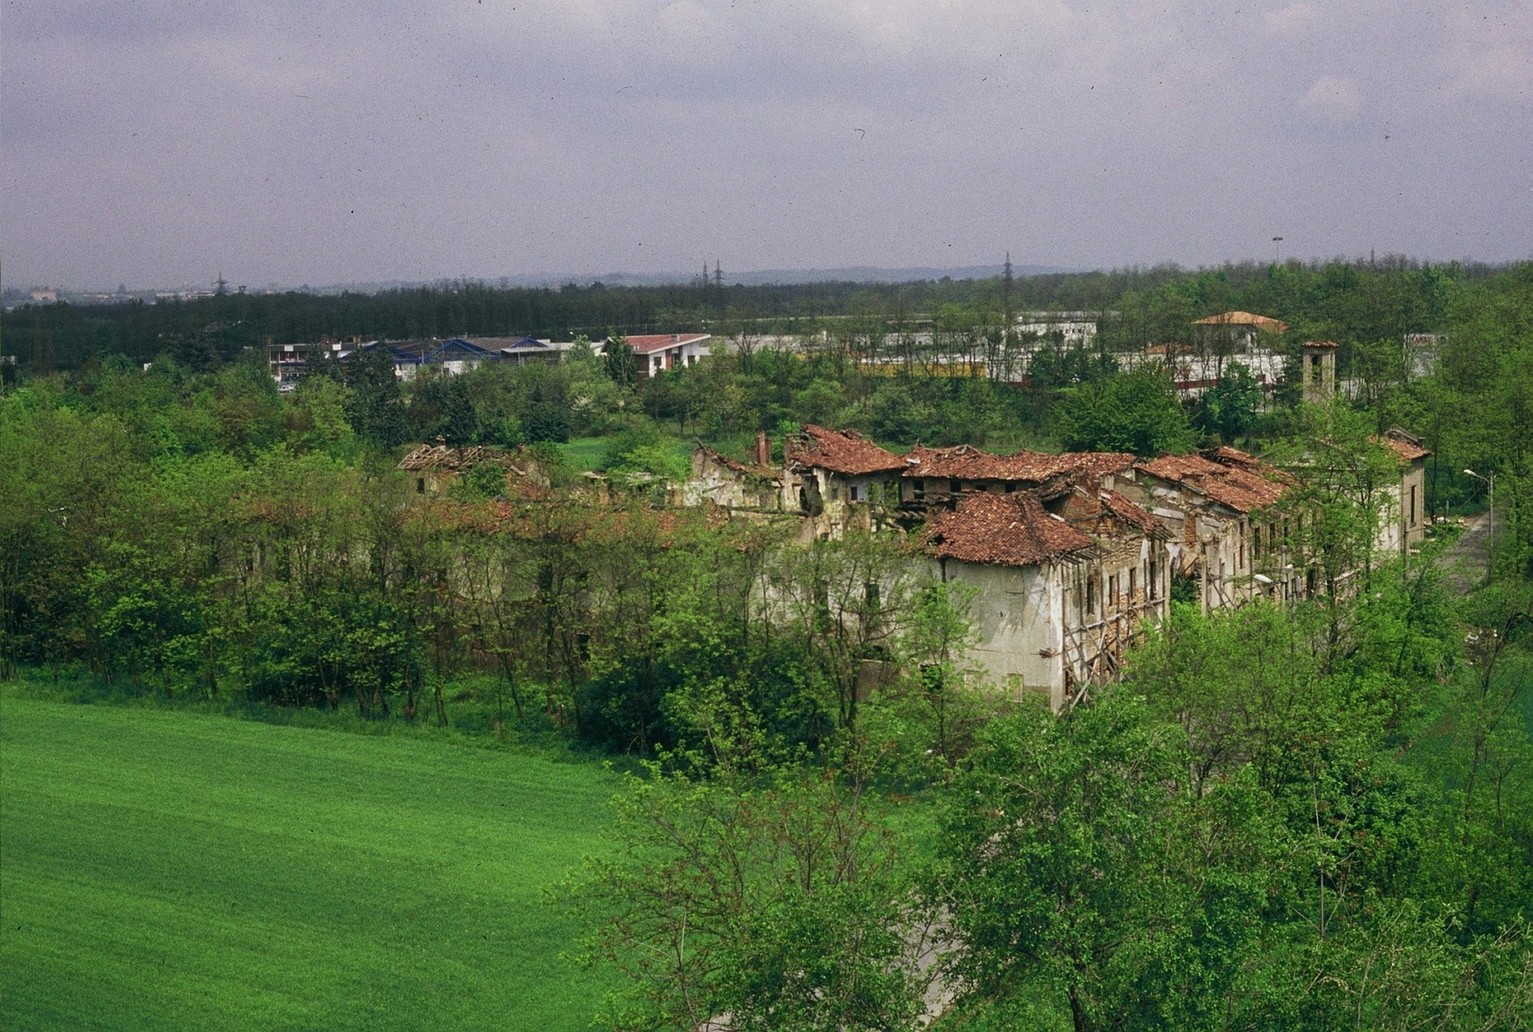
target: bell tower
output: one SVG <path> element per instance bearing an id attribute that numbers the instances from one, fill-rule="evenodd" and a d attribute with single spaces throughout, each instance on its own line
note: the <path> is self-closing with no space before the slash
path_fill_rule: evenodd
<path id="1" fill-rule="evenodd" d="M 1301 344 L 1301 371 L 1304 402 L 1316 404 L 1329 404 L 1336 394 L 1336 354 L 1339 346 L 1336 342 L 1312 340 Z"/>

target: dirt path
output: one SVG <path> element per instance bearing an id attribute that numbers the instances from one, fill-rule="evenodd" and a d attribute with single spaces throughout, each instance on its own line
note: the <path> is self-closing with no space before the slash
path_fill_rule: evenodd
<path id="1" fill-rule="evenodd" d="M 1490 537 L 1489 513 L 1484 513 L 1471 519 L 1467 530 L 1437 558 L 1437 564 L 1442 570 L 1450 590 L 1457 594 L 1466 594 L 1484 581 L 1488 568 Z"/>

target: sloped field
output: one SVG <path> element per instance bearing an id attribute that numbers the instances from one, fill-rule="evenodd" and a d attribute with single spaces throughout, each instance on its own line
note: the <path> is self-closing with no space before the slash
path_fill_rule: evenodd
<path id="1" fill-rule="evenodd" d="M 575 930 L 540 898 L 541 889 L 602 844 L 603 803 L 616 781 L 597 767 L 442 744 L 291 728 L 184 713 L 5 699 L 0 702 L 0 1022 L 5 1029 L 584 1029 L 605 986 L 599 977 L 560 960 Z"/>

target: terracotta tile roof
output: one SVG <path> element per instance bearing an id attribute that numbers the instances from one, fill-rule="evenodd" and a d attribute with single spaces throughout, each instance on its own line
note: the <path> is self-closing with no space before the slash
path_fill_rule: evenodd
<path id="1" fill-rule="evenodd" d="M 1290 480 L 1285 474 L 1249 454 L 1225 447 L 1210 452 L 1211 458 L 1199 455 L 1176 456 L 1168 455 L 1136 464 L 1136 469 L 1155 478 L 1185 487 L 1237 512 L 1249 513 L 1274 504 L 1285 494 Z"/>
<path id="2" fill-rule="evenodd" d="M 1121 539 L 1120 529 L 1126 527 L 1144 536 L 1163 539 L 1170 534 L 1153 515 L 1122 494 L 1115 491 L 1077 486 L 1064 498 L 1049 501 L 1048 509 L 1055 512 L 1078 530 L 1098 538 L 1105 535 Z"/>
<path id="3" fill-rule="evenodd" d="M 1207 457 L 1226 465 L 1238 465 L 1261 473 L 1270 478 L 1278 478 L 1288 483 L 1287 475 L 1277 467 L 1255 455 L 1227 445 L 1222 445 L 1202 453 Z"/>
<path id="4" fill-rule="evenodd" d="M 1225 465 L 1236 466 L 1254 472 L 1274 469 L 1253 455 L 1227 445 L 1222 445 L 1203 453 L 1206 457 Z"/>
<path id="5" fill-rule="evenodd" d="M 916 447 L 907 454 L 904 476 L 916 478 L 932 477 L 959 480 L 986 480 L 1040 483 L 1058 476 L 1081 473 L 1091 476 L 1099 476 L 1129 468 L 1135 460 L 1131 454 L 1083 452 L 1054 454 L 1023 450 L 1008 456 L 991 455 L 968 445 L 942 449 Z"/>
<path id="6" fill-rule="evenodd" d="M 914 447 L 905 457 L 906 467 L 903 475 L 910 477 L 935 477 L 980 480 L 1016 480 L 1023 479 L 1021 466 L 1011 457 L 1002 457 L 985 452 L 970 445 L 959 445 L 948 448 Z"/>
<path id="7" fill-rule="evenodd" d="M 1322 349 L 1327 350 L 1339 348 L 1339 344 L 1334 341 L 1318 340 L 1311 340 L 1303 342 L 1301 349 Z"/>
<path id="8" fill-rule="evenodd" d="M 854 431 L 833 430 L 805 423 L 801 434 L 788 439 L 785 444 L 785 460 L 790 467 L 824 469 L 830 472 L 853 476 L 900 471 L 906 468 L 906 460 L 891 453 Z"/>
<path id="9" fill-rule="evenodd" d="M 972 563 L 1011 566 L 1035 565 L 1053 559 L 1088 556 L 1095 549 L 1092 539 L 1046 511 L 1036 497 L 1027 493 L 1000 495 L 984 493 L 964 498 L 954 511 L 940 514 L 929 523 L 926 532 L 926 545 L 936 556 Z"/>
<path id="10" fill-rule="evenodd" d="M 1169 536 L 1169 533 L 1156 517 L 1119 492 L 1108 490 L 1098 491 L 1098 498 L 1105 510 L 1120 520 L 1139 529 L 1147 536 L 1156 538 Z"/>
<path id="11" fill-rule="evenodd" d="M 1130 453 L 1084 452 L 1065 453 L 1059 457 L 1073 460 L 1073 471 L 1080 472 L 1092 477 L 1100 477 L 1110 474 L 1124 471 L 1132 467 L 1137 457 Z"/>
<path id="12" fill-rule="evenodd" d="M 710 334 L 695 333 L 685 334 L 630 335 L 624 338 L 626 345 L 639 354 L 648 354 L 690 344 L 700 343 L 712 339 Z"/>
<path id="13" fill-rule="evenodd" d="M 1421 440 L 1399 429 L 1392 429 L 1381 436 L 1372 438 L 1375 442 L 1383 445 L 1395 453 L 1402 462 L 1408 463 L 1423 459 L 1433 453 L 1421 446 Z"/>
<path id="14" fill-rule="evenodd" d="M 1287 330 L 1287 324 L 1279 320 L 1247 312 L 1237 310 L 1217 314 L 1193 321 L 1194 326 L 1247 326 L 1281 333 Z"/>

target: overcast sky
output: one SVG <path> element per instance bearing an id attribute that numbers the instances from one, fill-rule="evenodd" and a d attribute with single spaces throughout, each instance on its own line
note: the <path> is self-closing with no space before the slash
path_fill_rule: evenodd
<path id="1" fill-rule="evenodd" d="M 1009 250 L 1016 263 L 1086 267 L 1369 254 L 1490 260 L 1533 258 L 1533 2 L 1438 3 L 1403 0 L 1156 2 L 1149 0 L 271 0 L 4 0 L 0 53 L 0 256 L 7 285 L 166 286 L 214 279 L 256 286 L 518 274 L 689 271 L 716 260 L 729 269 L 998 264 Z"/>

